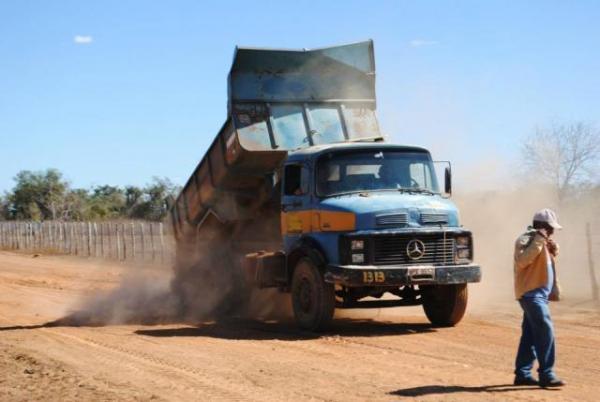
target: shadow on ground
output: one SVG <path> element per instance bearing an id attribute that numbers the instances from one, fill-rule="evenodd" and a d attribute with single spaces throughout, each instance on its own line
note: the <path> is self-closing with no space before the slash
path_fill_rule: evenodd
<path id="1" fill-rule="evenodd" d="M 237 319 L 232 319 L 225 321 L 203 323 L 193 327 L 186 327 L 151 329 L 141 329 L 134 332 L 139 335 L 158 337 L 208 337 L 224 339 L 245 340 L 271 340 L 275 339 L 292 340 L 304 340 L 336 335 L 345 336 L 358 336 L 363 337 L 393 335 L 406 335 L 436 331 L 430 324 L 412 323 L 396 323 L 359 319 L 343 319 L 335 320 L 330 329 L 319 333 L 298 330 L 293 322 L 271 322 Z"/>
<path id="2" fill-rule="evenodd" d="M 414 334 L 434 332 L 437 330 L 428 323 L 399 323 L 361 319 L 344 318 L 335 320 L 327 331 L 318 332 L 304 331 L 297 328 L 292 320 L 278 321 L 265 321 L 237 318 L 229 318 L 216 321 L 205 322 L 192 326 L 181 327 L 181 323 L 172 322 L 178 326 L 171 328 L 146 328 L 137 330 L 133 333 L 139 335 L 157 337 L 206 337 L 237 340 L 271 340 L 275 339 L 288 340 L 304 340 L 330 336 L 363 337 L 410 335 Z M 27 330 L 54 327 L 92 327 L 105 326 L 92 323 L 83 324 L 66 319 L 61 319 L 41 324 L 0 327 L 0 331 Z M 147 323 L 128 323 L 135 325 L 144 325 Z"/>
<path id="3" fill-rule="evenodd" d="M 396 390 L 389 393 L 391 395 L 409 397 L 417 397 L 438 394 L 469 393 L 498 393 L 520 391 L 545 390 L 537 386 L 515 386 L 512 384 L 497 384 L 495 385 L 471 386 L 445 385 L 430 385 Z"/>

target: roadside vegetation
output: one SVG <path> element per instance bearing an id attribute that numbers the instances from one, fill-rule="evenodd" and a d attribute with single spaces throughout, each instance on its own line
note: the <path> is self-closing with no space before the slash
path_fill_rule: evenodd
<path id="1" fill-rule="evenodd" d="M 170 200 L 176 195 L 179 189 L 166 178 L 153 178 L 151 182 L 142 187 L 134 186 L 121 187 L 108 185 L 95 186 L 89 189 L 77 188 L 72 188 L 61 172 L 55 169 L 48 169 L 44 171 L 21 171 L 14 177 L 15 185 L 13 189 L 0 196 L 0 220 L 28 220 L 39 221 L 50 220 L 73 221 L 95 220 L 140 219 L 152 221 L 160 221 L 165 217 L 168 210 Z"/>

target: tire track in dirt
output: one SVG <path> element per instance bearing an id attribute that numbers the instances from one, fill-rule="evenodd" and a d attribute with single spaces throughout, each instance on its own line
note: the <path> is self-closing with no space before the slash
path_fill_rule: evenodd
<path id="1" fill-rule="evenodd" d="M 126 344 L 112 341 L 111 337 L 104 334 L 97 336 L 87 331 L 81 334 L 77 332 L 67 333 L 59 329 L 44 329 L 44 331 L 59 337 L 65 338 L 102 351 L 102 353 L 93 353 L 94 358 L 99 356 L 113 366 L 120 366 L 125 365 L 135 371 L 141 376 L 147 375 L 146 366 L 150 366 L 155 376 L 155 383 L 159 388 L 163 388 L 164 382 L 167 381 L 166 388 L 180 390 L 196 398 L 200 393 L 203 397 L 213 400 L 246 400 L 253 399 L 251 395 L 257 393 L 256 384 L 248 378 L 250 383 L 246 384 L 229 381 L 222 377 L 210 374 L 210 370 L 204 370 L 185 364 L 180 360 L 175 360 L 160 356 L 140 350 L 143 345 L 139 342 Z M 268 395 L 270 399 L 294 399 L 298 397 L 307 397 L 314 398 L 314 396 L 274 390 L 273 389 L 264 391 L 263 396 Z"/>
<path id="2" fill-rule="evenodd" d="M 96 339 L 88 333 L 80 334 L 66 333 L 60 330 L 50 329 L 44 329 L 44 332 L 48 332 L 56 336 L 88 346 L 88 351 L 95 351 L 86 358 L 99 358 L 108 362 L 110 366 L 126 366 L 135 371 L 141 376 L 154 373 L 153 384 L 159 388 L 182 391 L 191 396 L 200 394 L 212 400 L 244 400 L 243 392 L 237 392 L 226 387 L 214 384 L 214 378 L 210 378 L 200 371 L 184 364 L 177 362 L 170 362 L 163 358 L 154 356 L 150 354 L 134 350 L 121 344 L 113 344 Z"/>

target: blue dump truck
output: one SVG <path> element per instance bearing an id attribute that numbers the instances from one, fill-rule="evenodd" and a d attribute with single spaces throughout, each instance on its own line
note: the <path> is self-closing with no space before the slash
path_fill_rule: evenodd
<path id="1" fill-rule="evenodd" d="M 243 307 L 252 289 L 276 288 L 291 295 L 295 320 L 302 329 L 316 330 L 327 328 L 337 308 L 373 308 L 422 305 L 429 320 L 435 326 L 453 326 L 463 318 L 467 302 L 467 283 L 481 281 L 481 268 L 473 263 L 473 241 L 471 232 L 461 227 L 457 208 L 449 199 L 451 191 L 451 169 L 446 161 L 437 174 L 430 154 L 425 148 L 387 143 L 379 130 L 376 114 L 374 54 L 372 41 L 312 50 L 281 50 L 237 48 L 228 78 L 228 115 L 225 123 L 172 206 L 171 215 L 177 247 L 177 270 L 189 274 L 177 285 L 183 293 L 201 283 L 220 292 L 215 308 L 223 311 Z"/>

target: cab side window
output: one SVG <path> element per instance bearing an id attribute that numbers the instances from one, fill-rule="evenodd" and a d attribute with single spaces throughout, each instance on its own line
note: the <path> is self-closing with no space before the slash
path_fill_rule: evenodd
<path id="1" fill-rule="evenodd" d="M 302 165 L 289 165 L 285 167 L 284 176 L 284 195 L 288 195 L 290 196 L 297 195 L 302 195 Z"/>

